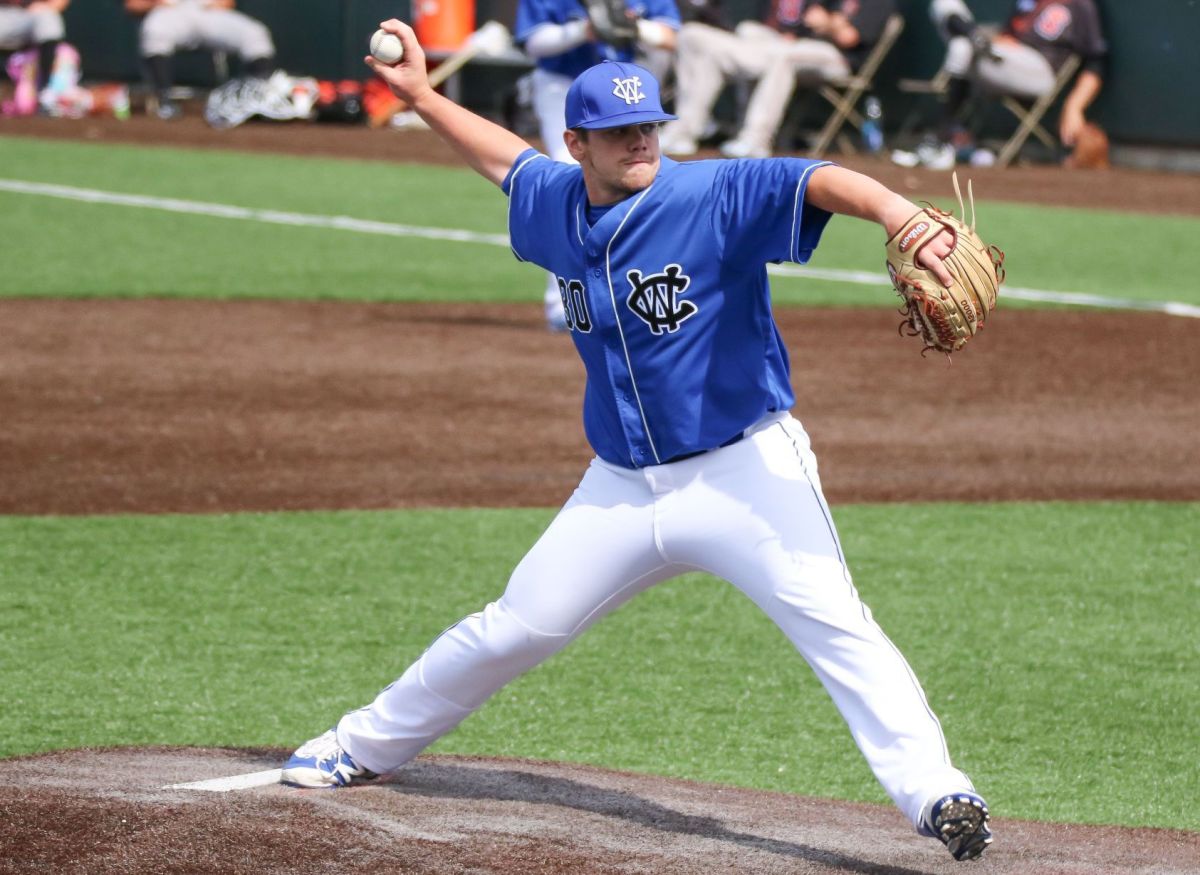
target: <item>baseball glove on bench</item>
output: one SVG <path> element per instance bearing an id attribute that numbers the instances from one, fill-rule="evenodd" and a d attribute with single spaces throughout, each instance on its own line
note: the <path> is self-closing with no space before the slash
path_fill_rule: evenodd
<path id="1" fill-rule="evenodd" d="M 1004 253 L 996 247 L 984 243 L 975 231 L 973 192 L 968 182 L 972 214 L 971 225 L 930 204 L 912 216 L 887 243 L 887 267 L 894 288 L 904 301 L 902 332 L 907 328 L 910 336 L 920 336 L 924 343 L 922 354 L 929 350 L 950 354 L 958 351 L 981 330 L 987 317 L 995 309 L 999 288 L 1005 279 Z M 951 286 L 945 288 L 933 273 L 918 265 L 916 260 L 923 247 L 945 229 L 954 236 L 953 248 L 943 261 L 953 278 Z M 963 219 L 966 213 L 956 175 L 953 181 Z"/>

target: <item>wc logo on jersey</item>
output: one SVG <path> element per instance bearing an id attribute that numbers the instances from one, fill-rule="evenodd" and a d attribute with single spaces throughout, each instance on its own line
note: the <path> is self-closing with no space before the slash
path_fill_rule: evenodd
<path id="1" fill-rule="evenodd" d="M 640 76 L 633 76 L 626 78 L 613 78 L 614 86 L 613 95 L 625 101 L 626 105 L 634 105 L 645 99 L 645 95 L 641 90 Z"/>
<path id="2" fill-rule="evenodd" d="M 682 273 L 682 267 L 676 263 L 666 267 L 662 273 L 645 276 L 638 270 L 629 270 L 626 275 L 632 289 L 627 299 L 627 305 L 632 312 L 648 325 L 653 335 L 661 335 L 664 330 L 669 333 L 677 331 L 683 322 L 698 312 L 697 304 L 679 297 L 690 286 L 691 278 Z"/>

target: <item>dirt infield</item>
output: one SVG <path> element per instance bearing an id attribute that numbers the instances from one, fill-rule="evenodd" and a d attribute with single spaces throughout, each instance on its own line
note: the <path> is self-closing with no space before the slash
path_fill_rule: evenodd
<path id="1" fill-rule="evenodd" d="M 569 496 L 589 457 L 578 415 L 584 374 L 568 338 L 545 333 L 539 306 L 171 301 L 2 301 L 0 319 L 6 334 L 0 397 L 7 425 L 0 433 L 0 513 L 184 512 L 481 505 L 558 506 Z M 781 310 L 778 316 L 792 358 L 798 415 L 812 434 L 830 501 L 1091 499 L 1200 500 L 1200 467 L 1195 464 L 1195 435 L 1200 432 L 1200 320 L 1165 315 L 1001 310 L 970 349 L 952 360 L 919 357 L 917 340 L 898 338 L 893 312 Z"/>
<path id="2" fill-rule="evenodd" d="M 535 293 L 528 305 L 0 300 L 0 485 L 0 514 L 57 514 L 459 506 L 554 506 L 565 500 L 589 458 L 578 418 L 583 372 L 567 338 L 545 334 Z M 0 873 L 680 873 L 947 873 L 960 870 L 935 842 L 915 836 L 894 809 L 705 785 L 563 764 L 423 756 L 385 783 L 331 794 L 270 786 L 224 794 L 162 789 L 164 785 L 275 768 L 287 752 L 177 749 L 62 752 L 0 761 Z M 985 334 L 952 363 L 918 356 L 916 341 L 896 338 L 897 316 L 887 312 L 784 310 L 779 321 L 791 353 L 799 416 L 813 436 L 829 498 L 835 503 L 899 500 L 1200 499 L 1195 437 L 1200 431 L 1200 320 L 1150 314 L 1000 310 Z M 1200 833 L 1010 821 L 999 811 L 996 847 L 972 871 L 1010 875 L 1180 874 L 1200 872 Z M 173 126 L 137 117 L 127 122 L 0 121 L 0 133 L 399 160 L 450 160 L 428 136 L 351 128 L 257 125 L 216 133 L 192 118 Z M 989 197 L 1200 214 L 1200 178 L 1115 171 L 1105 174 L 1022 168 L 971 174 Z M 873 164 L 865 167 L 903 191 L 945 187 L 943 178 Z"/>
<path id="3" fill-rule="evenodd" d="M 54 872 L 63 875 L 125 875 L 129 873 L 384 873 L 562 875 L 754 873 L 758 875 L 933 875 L 963 871 L 935 841 L 916 836 L 894 809 L 710 785 L 554 763 L 438 756 L 423 757 L 382 783 L 337 791 L 301 791 L 274 785 L 227 793 L 164 789 L 168 785 L 277 768 L 283 752 L 184 748 L 69 752 L 0 762 L 0 873 Z M 999 875 L 1182 875 L 1195 872 L 1200 853 L 1200 834 L 1168 830 L 1053 825 L 996 818 L 997 845 L 969 871 Z"/>

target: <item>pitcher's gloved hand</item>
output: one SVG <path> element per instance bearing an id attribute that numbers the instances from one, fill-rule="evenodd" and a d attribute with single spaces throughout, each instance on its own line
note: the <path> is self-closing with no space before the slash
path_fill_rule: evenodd
<path id="1" fill-rule="evenodd" d="M 894 287 L 904 301 L 902 331 L 906 326 L 912 336 L 920 335 L 925 345 L 922 352 L 931 349 L 948 354 L 960 350 L 983 326 L 987 316 L 995 309 L 999 288 L 1005 277 L 1003 252 L 983 242 L 975 231 L 973 195 L 971 225 L 930 204 L 912 216 L 887 243 L 887 268 Z M 922 249 L 944 230 L 953 236 L 952 249 L 941 261 L 952 276 L 951 286 L 945 287 L 931 271 L 917 262 Z M 965 214 L 960 194 L 960 210 Z M 953 182 L 958 192 L 957 177 Z"/>

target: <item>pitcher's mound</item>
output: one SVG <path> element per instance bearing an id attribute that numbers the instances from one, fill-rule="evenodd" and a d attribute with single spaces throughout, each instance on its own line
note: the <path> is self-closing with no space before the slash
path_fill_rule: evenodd
<path id="1" fill-rule="evenodd" d="M 963 871 L 934 840 L 917 837 L 894 809 L 703 784 L 558 763 L 437 756 L 422 757 L 383 782 L 335 791 L 302 791 L 273 784 L 226 792 L 163 789 L 173 785 L 276 769 L 288 751 L 154 748 L 71 751 L 0 761 L 0 872 L 113 873 L 316 873 L 320 872 L 477 873 L 757 873 L 946 873 Z M 1166 830 L 1068 826 L 1000 819 L 995 819 L 996 844 L 973 872 L 1051 875 L 1055 873 L 1194 873 L 1200 856 L 1200 834 Z"/>

